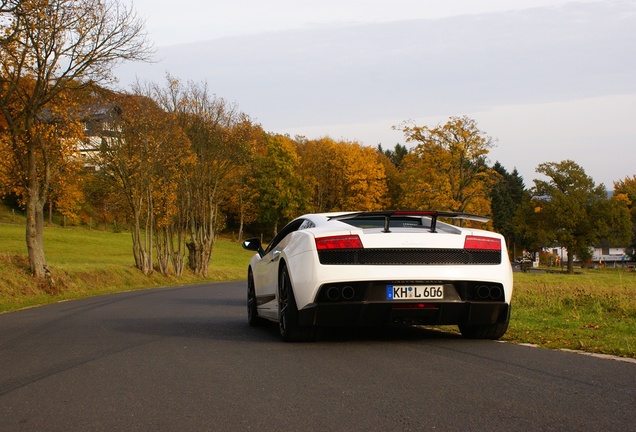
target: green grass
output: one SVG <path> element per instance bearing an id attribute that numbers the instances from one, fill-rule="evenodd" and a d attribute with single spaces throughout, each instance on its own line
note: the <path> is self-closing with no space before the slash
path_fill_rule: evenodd
<path id="1" fill-rule="evenodd" d="M 160 275 L 157 271 L 151 275 L 145 275 L 135 268 L 132 252 L 132 241 L 129 233 L 116 233 L 97 230 L 89 230 L 83 227 L 62 228 L 56 226 L 46 227 L 44 233 L 44 244 L 47 261 L 55 284 L 53 288 L 37 282 L 29 273 L 25 241 L 25 229 L 23 224 L 0 223 L 0 312 L 12 310 L 69 299 L 78 298 L 121 291 L 162 286 L 182 285 L 210 281 L 240 280 L 245 278 L 247 264 L 252 253 L 242 249 L 238 243 L 225 239 L 219 239 L 215 244 L 208 277 L 204 278 L 195 275 L 186 269 L 181 277 Z"/>
<path id="2" fill-rule="evenodd" d="M 156 272 L 152 275 L 144 275 L 134 267 L 130 234 L 76 228 L 49 227 L 45 228 L 45 251 L 56 285 L 54 290 L 39 284 L 29 275 L 25 243 L 24 220 L 7 219 L 6 213 L 0 213 L 0 312 L 64 300 L 121 291 L 161 286 L 182 285 L 208 281 L 243 280 L 251 252 L 243 250 L 237 242 L 221 238 L 215 245 L 208 278 L 196 277 L 186 269 L 181 277 L 165 277 Z M 516 273 L 510 326 L 503 341 L 530 343 L 549 348 L 564 348 L 636 358 L 636 274 L 633 270 L 604 269 L 583 271 L 576 275 Z"/>
<path id="3" fill-rule="evenodd" d="M 513 310 L 510 327 L 503 340 L 531 343 L 546 347 L 574 349 L 621 356 L 636 357 L 636 273 L 632 270 L 616 269 L 585 270 L 578 274 L 573 275 L 561 274 L 537 274 L 525 273 L 515 274 L 515 290 L 513 294 Z"/>

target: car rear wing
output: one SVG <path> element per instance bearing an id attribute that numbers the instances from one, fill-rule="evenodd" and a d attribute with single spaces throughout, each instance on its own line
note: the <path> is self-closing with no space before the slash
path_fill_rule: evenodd
<path id="1" fill-rule="evenodd" d="M 436 225 L 438 217 L 446 218 L 468 220 L 480 222 L 484 223 L 489 221 L 489 218 L 472 214 L 460 212 L 438 211 L 412 211 L 391 210 L 387 211 L 369 211 L 346 213 L 332 216 L 328 219 L 342 221 L 359 217 L 384 217 L 384 232 L 390 232 L 390 221 L 393 216 L 409 216 L 430 217 L 431 221 L 430 232 L 436 233 Z"/>

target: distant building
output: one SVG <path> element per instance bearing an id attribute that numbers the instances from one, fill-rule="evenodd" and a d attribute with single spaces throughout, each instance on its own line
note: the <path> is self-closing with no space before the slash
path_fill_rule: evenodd
<path id="1" fill-rule="evenodd" d="M 592 265 L 602 265 L 614 267 L 624 265 L 633 265 L 631 258 L 626 252 L 627 247 L 623 246 L 608 246 L 600 245 L 598 246 L 594 246 L 589 249 L 592 256 L 590 260 Z M 559 262 L 565 264 L 567 261 L 568 253 L 566 247 L 555 246 L 557 247 L 544 248 L 544 252 L 550 253 L 557 257 Z M 578 258 L 575 256 L 573 261 L 578 262 Z"/>
<path id="2" fill-rule="evenodd" d="M 616 264 L 629 262 L 631 260 L 630 256 L 626 254 L 626 247 L 611 247 L 595 246 L 592 256 L 592 262 L 596 264 L 615 266 Z"/>
<path id="3" fill-rule="evenodd" d="M 111 139 L 119 133 L 115 120 L 121 115 L 121 108 L 115 104 L 110 103 L 106 104 L 92 104 L 82 108 L 80 111 L 80 118 L 84 125 L 84 137 L 78 144 L 78 149 L 80 157 L 84 160 L 84 167 L 96 170 L 99 170 L 100 164 L 99 152 L 101 147 L 105 140 Z"/>

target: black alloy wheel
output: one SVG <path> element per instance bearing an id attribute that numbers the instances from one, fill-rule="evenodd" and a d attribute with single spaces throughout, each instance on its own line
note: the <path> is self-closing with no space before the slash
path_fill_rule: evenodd
<path id="1" fill-rule="evenodd" d="M 301 327 L 298 320 L 298 311 L 294 296 L 292 285 L 286 265 L 283 264 L 279 272 L 278 291 L 279 319 L 279 329 L 282 339 L 287 342 L 310 341 L 315 338 L 315 328 L 311 326 Z"/>

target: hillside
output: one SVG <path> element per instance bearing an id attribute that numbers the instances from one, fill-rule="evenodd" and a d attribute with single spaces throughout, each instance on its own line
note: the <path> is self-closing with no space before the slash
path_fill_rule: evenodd
<path id="1" fill-rule="evenodd" d="M 243 279 L 251 253 L 243 250 L 237 242 L 221 238 L 215 245 L 208 278 L 197 277 L 186 270 L 181 277 L 166 277 L 156 273 L 147 277 L 134 267 L 131 236 L 128 232 L 118 233 L 83 227 L 72 227 L 46 226 L 45 231 L 45 252 L 55 286 L 40 285 L 30 276 L 25 241 L 24 216 L 2 206 L 0 213 L 0 312 L 67 299 L 84 297 L 112 292 L 170 285 L 188 284 L 206 281 L 231 280 Z"/>

